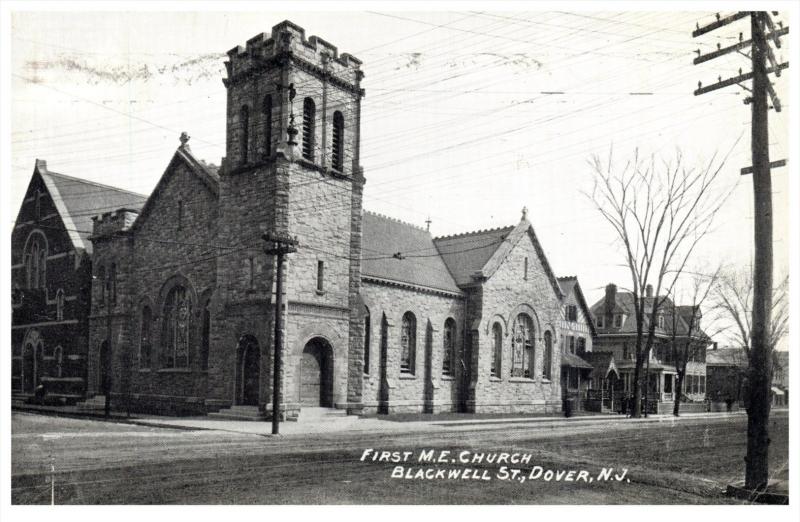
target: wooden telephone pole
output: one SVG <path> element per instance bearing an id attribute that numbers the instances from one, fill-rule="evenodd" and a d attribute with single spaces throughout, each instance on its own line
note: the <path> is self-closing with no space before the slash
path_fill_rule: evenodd
<path id="1" fill-rule="evenodd" d="M 267 243 L 265 254 L 276 256 L 276 297 L 274 325 L 273 387 L 272 394 L 272 434 L 277 435 L 279 431 L 280 416 L 281 386 L 280 376 L 282 365 L 282 341 L 283 327 L 282 323 L 283 293 L 283 273 L 284 255 L 297 251 L 297 240 L 285 234 L 275 234 L 267 233 L 262 236 Z"/>
<path id="2" fill-rule="evenodd" d="M 716 51 L 702 55 L 698 49 L 694 65 L 737 51 L 751 60 L 751 71 L 725 80 L 720 77 L 718 83 L 705 87 L 700 84 L 694 94 L 699 95 L 732 85 L 738 85 L 751 93 L 743 102 L 752 106 L 751 139 L 752 166 L 741 169 L 741 174 L 752 173 L 754 200 L 754 238 L 755 242 L 751 345 L 749 350 L 748 387 L 748 428 L 745 479 L 745 488 L 751 491 L 762 491 L 767 487 L 769 478 L 768 465 L 769 440 L 768 427 L 770 408 L 771 366 L 771 321 L 773 266 L 772 243 L 772 229 L 771 168 L 785 165 L 785 160 L 770 163 L 768 141 L 768 109 L 773 108 L 779 113 L 781 105 L 769 77 L 770 73 L 780 77 L 780 71 L 788 67 L 788 62 L 778 63 L 769 42 L 773 42 L 777 49 L 781 46 L 780 37 L 788 34 L 789 29 L 779 22 L 776 28 L 768 12 L 740 12 L 723 18 L 717 15 L 717 20 L 703 27 L 698 26 L 691 36 L 696 37 L 750 16 L 751 39 L 745 41 L 739 32 L 739 43 L 723 48 L 719 44 Z M 748 88 L 740 83 L 752 79 L 752 87 Z M 741 52 L 748 46 L 751 50 L 750 55 Z"/>

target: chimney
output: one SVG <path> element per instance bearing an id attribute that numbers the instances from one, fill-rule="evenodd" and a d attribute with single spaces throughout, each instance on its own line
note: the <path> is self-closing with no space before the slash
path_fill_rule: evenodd
<path id="1" fill-rule="evenodd" d="M 605 316 L 606 324 L 609 324 L 611 320 L 613 310 L 616 304 L 616 296 L 617 288 L 615 284 L 611 283 L 606 286 L 605 293 Z"/>
<path id="2" fill-rule="evenodd" d="M 713 344 L 713 350 L 717 350 L 718 348 L 718 344 L 719 343 L 715 342 Z"/>
<path id="3" fill-rule="evenodd" d="M 653 289 L 652 284 L 647 284 L 645 290 L 645 296 L 648 298 L 652 298 L 653 296 Z"/>

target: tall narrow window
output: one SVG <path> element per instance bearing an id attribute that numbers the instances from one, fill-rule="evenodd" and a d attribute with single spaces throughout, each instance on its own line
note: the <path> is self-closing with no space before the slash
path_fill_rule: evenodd
<path id="1" fill-rule="evenodd" d="M 363 373 L 367 375 L 369 374 L 370 366 L 370 352 L 371 330 L 371 318 L 370 314 L 369 309 L 365 307 L 366 311 L 364 318 L 364 341 L 363 354 L 364 358 L 363 369 Z"/>
<path id="2" fill-rule="evenodd" d="M 552 376 L 552 350 L 553 352 L 552 343 L 552 335 L 550 331 L 546 331 L 544 335 L 544 350 L 542 368 L 542 377 L 546 379 L 550 380 Z"/>
<path id="3" fill-rule="evenodd" d="M 210 325 L 211 327 L 209 304 L 207 300 L 203 309 L 202 320 L 201 345 L 200 364 L 202 370 L 208 370 L 208 363 L 210 344 Z"/>
<path id="4" fill-rule="evenodd" d="M 164 305 L 162 340 L 161 344 L 162 366 L 166 368 L 187 368 L 189 355 L 191 304 L 185 288 L 181 286 L 176 286 L 170 290 Z"/>
<path id="5" fill-rule="evenodd" d="M 41 218 L 41 199 L 42 193 L 37 189 L 35 201 L 35 215 L 37 221 Z"/>
<path id="6" fill-rule="evenodd" d="M 456 323 L 452 318 L 448 318 L 445 322 L 443 340 L 443 355 L 442 374 L 448 376 L 453 376 L 453 364 L 455 347 L 456 329 Z"/>
<path id="7" fill-rule="evenodd" d="M 501 377 L 502 347 L 502 326 L 498 323 L 494 323 L 492 330 L 493 349 L 491 371 L 491 376 L 496 377 Z"/>
<path id="8" fill-rule="evenodd" d="M 303 158 L 310 161 L 314 161 L 315 120 L 315 106 L 314 101 L 310 98 L 305 98 L 303 105 L 303 124 L 302 133 L 303 137 L 302 152 Z"/>
<path id="9" fill-rule="evenodd" d="M 240 163 L 245 165 L 248 161 L 249 128 L 249 107 L 245 105 L 241 107 L 240 116 Z"/>
<path id="10" fill-rule="evenodd" d="M 403 316 L 401 330 L 401 373 L 414 374 L 415 366 L 416 336 L 416 320 L 414 315 L 410 312 L 406 312 Z"/>
<path id="11" fill-rule="evenodd" d="M 333 117 L 332 148 L 332 168 L 338 171 L 343 171 L 344 139 L 344 119 L 342 113 L 339 111 L 335 111 Z"/>
<path id="12" fill-rule="evenodd" d="M 98 302 L 99 306 L 104 306 L 106 298 L 106 272 L 104 266 L 100 266 L 96 277 L 97 285 L 99 289 Z"/>
<path id="13" fill-rule="evenodd" d="M 529 262 L 528 257 L 525 257 L 524 260 L 524 280 L 528 280 L 528 268 Z"/>
<path id="14" fill-rule="evenodd" d="M 117 299 L 117 290 L 116 283 L 117 285 L 116 276 L 116 264 L 112 263 L 110 268 L 109 277 L 109 283 L 110 305 L 116 305 Z"/>
<path id="15" fill-rule="evenodd" d="M 177 203 L 177 227 L 179 230 L 182 229 L 183 215 L 183 201 L 179 199 Z"/>
<path id="16" fill-rule="evenodd" d="M 576 349 L 577 355 L 582 356 L 585 354 L 586 350 L 586 339 L 583 337 L 579 337 L 577 340 L 577 344 Z"/>
<path id="17" fill-rule="evenodd" d="M 512 377 L 522 377 L 531 378 L 533 375 L 532 369 L 535 352 L 533 341 L 534 329 L 532 320 L 527 314 L 519 314 L 514 323 L 512 341 L 512 365 L 510 373 Z"/>
<path id="18" fill-rule="evenodd" d="M 151 309 L 147 306 L 142 308 L 141 317 L 140 334 L 139 357 L 139 368 L 144 369 L 149 369 L 151 365 L 152 339 L 152 316 Z"/>
<path id="19" fill-rule="evenodd" d="M 63 374 L 63 349 L 59 344 L 55 349 L 54 357 L 55 361 L 55 375 L 53 376 L 60 378 Z"/>
<path id="20" fill-rule="evenodd" d="M 61 322 L 64 318 L 64 306 L 65 300 L 64 293 L 62 289 L 58 289 L 56 295 L 56 320 Z"/>
<path id="21" fill-rule="evenodd" d="M 255 272 L 254 259 L 255 258 L 251 257 L 246 260 L 247 266 L 248 288 L 252 291 L 255 287 Z"/>
<path id="22" fill-rule="evenodd" d="M 272 144 L 272 118 L 273 102 L 271 94 L 267 94 L 264 99 L 262 110 L 263 124 L 263 147 L 265 159 L 271 158 Z"/>
<path id="23" fill-rule="evenodd" d="M 47 250 L 44 248 L 42 248 L 39 253 L 40 258 L 39 267 L 39 288 L 46 288 L 46 270 Z"/>
<path id="24" fill-rule="evenodd" d="M 575 337 L 573 336 L 569 336 L 568 339 L 568 345 L 569 353 L 571 354 L 575 354 Z"/>
<path id="25" fill-rule="evenodd" d="M 33 288 L 39 288 L 39 277 L 40 273 L 39 270 L 41 258 L 40 257 L 40 249 L 39 245 L 38 240 L 34 240 L 31 250 L 32 266 L 32 278 L 30 286 Z"/>
<path id="26" fill-rule="evenodd" d="M 324 289 L 324 261 L 318 259 L 317 266 L 317 291 L 321 293 Z"/>

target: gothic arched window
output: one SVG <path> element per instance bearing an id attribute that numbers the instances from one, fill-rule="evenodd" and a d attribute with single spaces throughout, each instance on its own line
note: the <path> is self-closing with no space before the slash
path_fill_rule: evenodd
<path id="1" fill-rule="evenodd" d="M 512 334 L 512 353 L 511 376 L 531 378 L 533 375 L 532 367 L 535 353 L 534 348 L 534 329 L 532 319 L 526 314 L 523 313 L 518 315 L 514 323 Z"/>
<path id="2" fill-rule="evenodd" d="M 453 364 L 455 347 L 456 329 L 456 323 L 452 318 L 448 318 L 445 322 L 443 336 L 443 355 L 442 374 L 448 376 L 453 376 Z"/>
<path id="3" fill-rule="evenodd" d="M 416 319 L 413 313 L 407 312 L 402 316 L 401 335 L 401 373 L 405 373 L 414 374 L 415 366 L 416 338 Z"/>
<path id="4" fill-rule="evenodd" d="M 28 288 L 42 288 L 46 286 L 46 269 L 47 247 L 41 235 L 37 234 L 30 239 L 24 256 L 27 284 Z"/>
<path id="5" fill-rule="evenodd" d="M 493 345 L 492 364 L 490 372 L 490 375 L 494 377 L 499 377 L 503 374 L 501 373 L 502 355 L 502 336 L 503 338 L 501 323 L 494 323 L 492 330 L 492 339 Z"/>
<path id="6" fill-rule="evenodd" d="M 342 113 L 339 111 L 335 111 L 333 117 L 332 142 L 332 151 L 331 156 L 332 168 L 338 171 L 343 171 L 344 157 L 344 119 Z"/>
<path id="7" fill-rule="evenodd" d="M 190 334 L 191 303 L 185 287 L 181 286 L 174 286 L 168 294 L 164 306 L 162 339 L 161 346 L 162 366 L 166 368 L 188 368 Z"/>
<path id="8" fill-rule="evenodd" d="M 65 299 L 63 290 L 59 288 L 56 293 L 56 320 L 61 322 L 64 318 L 64 307 Z"/>
<path id="9" fill-rule="evenodd" d="M 63 369 L 63 349 L 59 344 L 55 349 L 54 353 L 55 365 L 55 373 L 54 377 L 62 377 Z"/>
<path id="10" fill-rule="evenodd" d="M 139 368 L 144 369 L 149 369 L 151 366 L 152 340 L 152 313 L 149 306 L 144 306 L 141 313 L 140 339 L 139 352 Z"/>
<path id="11" fill-rule="evenodd" d="M 271 94 L 267 94 L 264 98 L 262 109 L 263 125 L 263 147 L 265 160 L 271 156 L 272 144 L 272 120 L 273 102 Z"/>
<path id="12" fill-rule="evenodd" d="M 546 331 L 544 335 L 544 349 L 542 369 L 542 374 L 543 378 L 550 380 L 552 376 L 552 355 L 553 351 L 552 340 L 552 335 L 550 331 Z"/>
<path id="13" fill-rule="evenodd" d="M 314 161 L 315 120 L 315 102 L 310 98 L 305 98 L 303 105 L 303 118 L 302 137 L 303 135 L 302 152 L 303 158 L 310 161 Z"/>
<path id="14" fill-rule="evenodd" d="M 245 105 L 241 107 L 240 114 L 240 160 L 241 164 L 246 164 L 248 161 L 249 128 L 249 107 Z"/>

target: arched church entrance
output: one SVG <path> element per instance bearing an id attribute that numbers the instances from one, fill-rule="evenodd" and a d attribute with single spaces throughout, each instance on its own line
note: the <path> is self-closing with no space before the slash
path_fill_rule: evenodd
<path id="1" fill-rule="evenodd" d="M 237 392 L 236 403 L 240 405 L 246 405 L 257 406 L 259 403 L 260 375 L 261 357 L 259 344 L 255 338 L 251 336 L 244 336 L 239 343 L 237 362 Z"/>
<path id="2" fill-rule="evenodd" d="M 312 407 L 333 407 L 333 350 L 329 343 L 324 339 L 317 337 L 308 341 L 303 350 L 300 363 L 300 400 L 301 406 Z"/>

